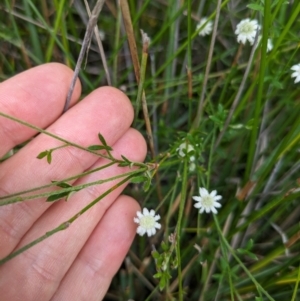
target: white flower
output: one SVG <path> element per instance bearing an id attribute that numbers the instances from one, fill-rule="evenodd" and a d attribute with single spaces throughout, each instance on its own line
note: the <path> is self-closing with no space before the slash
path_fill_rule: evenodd
<path id="1" fill-rule="evenodd" d="M 216 208 L 221 208 L 221 204 L 217 202 L 222 199 L 222 196 L 218 195 L 216 190 L 214 190 L 210 193 L 206 190 L 208 189 L 202 188 L 200 186 L 199 191 L 200 196 L 193 196 L 193 198 L 196 202 L 197 203 L 193 206 L 199 209 L 199 213 L 203 213 L 204 211 L 207 213 L 213 212 L 211 213 L 217 214 L 217 212 Z"/>
<path id="2" fill-rule="evenodd" d="M 247 40 L 253 45 L 255 38 L 257 30 L 261 29 L 260 28 L 260 25 L 259 25 L 257 20 L 251 20 L 248 18 L 247 18 L 238 23 L 236 28 L 235 33 L 237 36 L 237 41 L 240 43 L 245 44 Z"/>
<path id="3" fill-rule="evenodd" d="M 186 142 L 184 142 L 176 149 L 178 152 L 179 156 L 184 157 L 191 152 L 195 151 L 194 150 L 194 147 L 190 144 Z M 195 161 L 195 157 L 194 156 L 190 156 L 190 161 Z"/>
<path id="4" fill-rule="evenodd" d="M 267 52 L 271 51 L 273 48 L 273 44 L 271 39 L 269 38 L 267 42 Z M 256 49 L 259 44 L 262 37 L 263 36 L 259 35 L 258 40 L 256 45 Z M 253 42 L 251 45 L 253 45 L 254 41 Z"/>
<path id="5" fill-rule="evenodd" d="M 271 51 L 273 48 L 273 44 L 271 39 L 269 38 L 267 42 L 267 52 Z"/>
<path id="6" fill-rule="evenodd" d="M 162 225 L 157 222 L 160 218 L 160 216 L 159 215 L 155 215 L 155 212 L 152 208 L 150 211 L 146 208 L 143 208 L 143 214 L 139 211 L 137 211 L 137 217 L 134 218 L 134 222 L 140 225 L 137 228 L 137 233 L 141 236 L 142 236 L 146 233 L 147 233 L 149 237 L 155 234 L 156 233 L 156 229 L 160 229 Z"/>
<path id="7" fill-rule="evenodd" d="M 196 28 L 197 28 L 197 30 L 202 27 L 203 28 L 197 33 L 201 36 L 209 35 L 212 31 L 213 23 L 212 21 L 206 21 L 209 19 L 206 17 L 202 17 Z"/>
<path id="8" fill-rule="evenodd" d="M 189 171 L 192 172 L 196 169 L 196 164 L 194 162 L 190 162 L 189 167 Z"/>
<path id="9" fill-rule="evenodd" d="M 295 79 L 294 83 L 296 83 L 300 82 L 300 64 L 297 64 L 293 66 L 292 65 L 291 70 L 293 70 L 294 71 L 291 76 L 292 78 L 295 77 Z"/>

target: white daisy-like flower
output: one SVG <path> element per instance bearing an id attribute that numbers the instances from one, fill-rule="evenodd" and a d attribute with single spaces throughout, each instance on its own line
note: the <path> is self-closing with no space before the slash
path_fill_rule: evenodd
<path id="1" fill-rule="evenodd" d="M 206 21 L 209 19 L 206 17 L 202 17 L 200 21 L 197 25 L 197 31 L 199 28 L 203 28 L 197 33 L 201 36 L 205 36 L 208 35 L 212 32 L 213 22 L 211 21 Z"/>
<path id="2" fill-rule="evenodd" d="M 273 48 L 273 44 L 271 39 L 269 38 L 267 42 L 267 52 L 271 51 Z M 257 44 L 256 45 L 256 49 L 257 47 L 260 43 L 262 37 L 263 36 L 259 35 Z M 250 45 L 253 45 L 254 41 L 253 43 Z"/>
<path id="3" fill-rule="evenodd" d="M 237 41 L 240 43 L 245 44 L 247 40 L 253 45 L 255 38 L 257 30 L 261 29 L 260 28 L 260 25 L 259 25 L 257 20 L 251 20 L 248 18 L 247 18 L 238 23 L 236 28 L 235 33 L 237 36 Z"/>
<path id="4" fill-rule="evenodd" d="M 194 150 L 194 147 L 190 144 L 186 142 L 184 142 L 175 150 L 177 150 L 180 157 L 184 157 L 191 152 L 195 151 Z M 194 156 L 190 156 L 190 161 L 195 161 L 195 157 Z"/>
<path id="5" fill-rule="evenodd" d="M 217 212 L 216 208 L 221 208 L 221 204 L 217 202 L 222 199 L 222 196 L 218 195 L 216 190 L 213 190 L 210 194 L 207 189 L 199 187 L 199 192 L 200 196 L 193 196 L 193 198 L 196 202 L 197 203 L 193 206 L 199 209 L 199 213 L 203 213 L 204 211 L 207 213 L 213 212 L 211 213 L 217 214 Z"/>
<path id="6" fill-rule="evenodd" d="M 291 70 L 293 70 L 294 71 L 291 76 L 292 78 L 295 77 L 295 79 L 294 83 L 296 83 L 300 82 L 300 64 L 297 64 L 293 66 L 292 65 Z"/>
<path id="7" fill-rule="evenodd" d="M 137 228 L 137 233 L 141 236 L 143 236 L 146 232 L 149 238 L 151 236 L 156 233 L 156 229 L 160 229 L 161 228 L 161 224 L 157 222 L 160 218 L 160 215 L 155 215 L 155 212 L 152 208 L 150 211 L 146 208 L 143 208 L 143 212 L 137 211 L 137 217 L 134 218 L 134 222 L 140 225 Z"/>

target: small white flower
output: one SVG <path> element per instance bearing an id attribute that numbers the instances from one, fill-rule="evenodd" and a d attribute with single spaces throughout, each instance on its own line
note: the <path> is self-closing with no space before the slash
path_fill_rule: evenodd
<path id="1" fill-rule="evenodd" d="M 160 218 L 160 215 L 155 215 L 155 212 L 152 208 L 150 211 L 146 208 L 143 208 L 143 214 L 139 211 L 137 211 L 137 217 L 134 218 L 134 222 L 140 225 L 137 228 L 137 233 L 141 236 L 142 236 L 146 233 L 148 234 L 148 238 L 156 233 L 156 229 L 160 229 L 162 225 L 157 222 Z"/>
<path id="2" fill-rule="evenodd" d="M 193 196 L 193 198 L 196 202 L 197 203 L 193 206 L 199 209 L 199 213 L 203 213 L 204 211 L 207 213 L 213 212 L 211 213 L 217 214 L 217 212 L 216 208 L 221 208 L 221 204 L 217 202 L 222 199 L 222 196 L 218 195 L 216 190 L 214 190 L 210 193 L 206 190 L 208 189 L 202 188 L 200 186 L 199 191 L 200 196 Z"/>
<path id="3" fill-rule="evenodd" d="M 271 39 L 269 38 L 267 42 L 267 52 L 271 51 L 273 48 L 273 44 Z"/>
<path id="4" fill-rule="evenodd" d="M 209 19 L 206 17 L 202 17 L 200 21 L 197 25 L 197 30 L 202 27 L 198 33 L 200 36 L 204 36 L 208 35 L 212 32 L 213 22 L 211 21 L 206 21 Z"/>
<path id="5" fill-rule="evenodd" d="M 293 66 L 292 65 L 291 70 L 293 70 L 294 71 L 291 76 L 292 78 L 295 77 L 295 79 L 294 83 L 296 83 L 300 82 L 300 64 L 297 64 Z"/>
<path id="6" fill-rule="evenodd" d="M 190 162 L 189 167 L 189 171 L 191 172 L 195 171 L 196 168 L 196 164 L 194 162 Z"/>
<path id="7" fill-rule="evenodd" d="M 267 52 L 271 51 L 273 48 L 273 44 L 271 39 L 269 38 L 267 42 Z M 260 35 L 259 34 L 258 40 L 256 45 L 256 49 L 259 44 L 261 40 L 262 36 Z M 253 45 L 254 41 L 253 43 L 250 45 Z"/>
<path id="8" fill-rule="evenodd" d="M 260 25 L 259 25 L 257 20 L 251 20 L 248 18 L 247 18 L 238 23 L 236 28 L 235 33 L 237 36 L 237 41 L 240 43 L 245 44 L 247 40 L 253 45 L 255 38 L 257 30 L 261 29 L 260 28 Z"/>
<path id="9" fill-rule="evenodd" d="M 176 149 L 178 152 L 179 156 L 184 157 L 187 155 L 185 154 L 189 154 L 189 153 L 194 151 L 194 147 L 190 144 L 186 142 L 184 142 Z M 195 157 L 194 156 L 190 156 L 190 161 L 195 161 Z"/>

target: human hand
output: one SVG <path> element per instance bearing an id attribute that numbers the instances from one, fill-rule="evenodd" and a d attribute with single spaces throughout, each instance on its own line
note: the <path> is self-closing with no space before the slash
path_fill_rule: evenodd
<path id="1" fill-rule="evenodd" d="M 120 194 L 126 185 L 122 185 L 111 193 L 81 216 L 65 230 L 59 232 L 17 256 L 0 267 L 0 299 L 5 301 L 64 300 L 102 300 L 109 286 L 112 278 L 119 268 L 135 236 L 136 228 L 133 219 L 140 205 L 130 197 Z M 51 63 L 28 70 L 0 84 L 0 111 L 35 125 L 70 141 L 86 147 L 95 144 L 99 144 L 98 136 L 99 132 L 106 138 L 107 144 L 113 148 L 113 156 L 119 159 L 122 154 L 133 161 L 143 161 L 146 153 L 146 144 L 140 133 L 130 127 L 133 117 L 133 109 L 127 97 L 117 89 L 109 87 L 98 88 L 76 105 L 81 92 L 80 82 L 76 83 L 71 102 L 71 108 L 61 116 L 72 75 L 71 70 L 61 64 Z M 107 160 L 70 146 L 55 151 L 50 165 L 44 160 L 35 159 L 40 152 L 62 145 L 62 142 L 40 133 L 18 152 L 0 165 L 0 197 L 20 191 L 48 184 L 53 180 L 60 180 L 107 163 Z M 71 217 L 118 181 L 113 181 L 101 185 L 91 186 L 72 195 L 68 202 L 62 201 L 51 203 L 45 202 L 45 198 L 0 207 L 0 258 L 25 245 L 61 224 Z M 0 116 L 0 158 L 16 145 L 27 140 L 37 134 L 34 130 Z M 94 181 L 123 173 L 129 169 L 113 166 L 85 176 L 76 181 L 76 184 Z"/>

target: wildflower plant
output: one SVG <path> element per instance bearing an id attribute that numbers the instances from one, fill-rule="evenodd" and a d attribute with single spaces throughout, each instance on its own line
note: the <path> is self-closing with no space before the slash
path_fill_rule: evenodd
<path id="1" fill-rule="evenodd" d="M 257 31 L 260 30 L 260 25 L 259 25 L 257 20 L 251 20 L 248 18 L 246 18 L 238 23 L 236 27 L 235 33 L 237 36 L 237 41 L 240 43 L 245 44 L 248 40 L 252 46 L 253 45 Z"/>
<path id="2" fill-rule="evenodd" d="M 220 208 L 222 206 L 221 205 L 218 201 L 222 199 L 222 196 L 218 195 L 216 190 L 213 190 L 210 194 L 207 190 L 207 189 L 199 187 L 199 196 L 193 196 L 193 199 L 197 202 L 194 205 L 195 208 L 199 209 L 199 213 L 203 213 L 204 211 L 207 213 L 213 212 L 211 213 L 217 214 L 217 212 L 216 208 Z"/>
<path id="3" fill-rule="evenodd" d="M 292 78 L 296 78 L 295 79 L 294 83 L 296 83 L 300 82 L 300 64 L 295 64 L 297 65 L 293 65 L 291 68 L 291 69 L 293 72 L 291 76 Z"/>
<path id="4" fill-rule="evenodd" d="M 155 212 L 152 208 L 150 211 L 146 208 L 143 208 L 143 212 L 137 211 L 137 217 L 134 218 L 134 222 L 138 224 L 139 225 L 137 228 L 137 233 L 142 236 L 146 233 L 147 233 L 148 237 L 155 235 L 156 231 L 161 228 L 161 224 L 157 222 L 160 218 L 161 217 L 159 215 L 155 215 Z"/>
<path id="5" fill-rule="evenodd" d="M 202 17 L 200 21 L 197 25 L 196 29 L 198 32 L 199 36 L 205 36 L 211 34 L 213 26 L 213 22 L 206 17 Z"/>
<path id="6" fill-rule="evenodd" d="M 22 155 L 22 148 L 32 145 L 33 136 L 24 138 L 1 158 L 0 173 L 0 212 L 14 212 L 13 206 L 32 202 L 35 210 L 41 204 L 52 206 L 63 204 L 68 210 L 74 204 L 80 204 L 79 208 L 60 223 L 51 225 L 43 234 L 18 245 L 0 259 L 0 272 L 8 261 L 13 264 L 20 254 L 42 254 L 50 252 L 47 243 L 59 241 L 59 236 L 83 220 L 81 232 L 91 226 L 89 216 L 98 208 L 107 214 L 122 189 L 139 203 L 134 214 L 128 216 L 119 211 L 106 233 L 112 234 L 126 217 L 128 234 L 123 240 L 131 241 L 136 233 L 131 249 L 111 285 L 107 296 L 95 294 L 96 298 L 128 300 L 189 300 L 193 301 L 220 300 L 264 300 L 297 300 L 300 275 L 299 262 L 299 121 L 299 91 L 295 83 L 300 82 L 300 64 L 292 64 L 299 62 L 298 42 L 291 39 L 298 35 L 299 2 L 272 1 L 268 0 L 251 3 L 244 1 L 223 2 L 184 1 L 179 5 L 164 1 L 113 1 L 103 5 L 105 1 L 97 0 L 94 8 L 84 8 L 79 3 L 24 1 L 18 4 L 6 0 L 0 9 L 1 39 L 0 46 L 1 80 L 8 79 L 20 71 L 44 62 L 60 61 L 75 70 L 66 98 L 65 111 L 73 104 L 74 88 L 79 75 L 82 82 L 83 98 L 100 86 L 126 87 L 134 127 L 146 138 L 148 151 L 144 162 L 132 159 L 141 146 L 136 144 L 129 149 L 127 144 L 120 150 L 112 139 L 114 129 L 123 130 L 119 123 L 124 108 L 119 105 L 120 114 L 110 109 L 104 115 L 97 111 L 97 117 L 105 122 L 102 128 L 87 125 L 90 120 L 74 122 L 60 134 L 51 128 L 47 130 L 28 121 L 33 107 L 27 106 L 25 116 L 16 116 L 14 111 L 6 111 L 7 95 L 0 92 L 0 125 L 12 122 L 54 142 L 54 147 L 39 145 L 32 152 L 29 162 L 48 168 L 45 177 L 58 167 L 61 153 L 79 154 L 74 161 L 81 163 L 91 157 L 101 161 L 101 166 L 90 166 L 62 178 L 52 177 L 45 183 L 7 192 L 11 184 L 2 186 L 1 182 L 12 170 L 4 174 L 1 169 L 15 155 Z M 80 128 L 89 129 L 94 135 L 90 144 L 81 143 Z M 81 196 L 84 191 L 93 194 L 100 186 L 101 190 L 87 205 Z M 25 158 L 18 161 L 21 177 L 25 168 Z M 108 94 L 101 100 L 111 109 L 111 100 Z M 64 249 L 67 244 L 59 246 L 60 256 L 66 256 Z M 119 170 L 103 178 L 102 171 Z M 74 133 L 74 139 L 64 138 L 64 133 Z M 99 37 L 99 27 L 105 36 L 103 43 Z M 22 219 L 14 218 L 11 223 L 22 223 Z M 206 42 L 198 36 L 211 35 Z M 247 43 L 258 48 L 241 47 Z M 7 133 L 6 128 L 1 126 L 0 133 Z M 105 247 L 110 242 L 108 238 L 102 242 Z M 121 197 L 126 203 L 134 200 Z M 82 238 L 74 235 L 75 242 Z M 39 222 L 44 223 L 43 214 Z M 0 140 L 0 150 L 4 145 Z"/>

